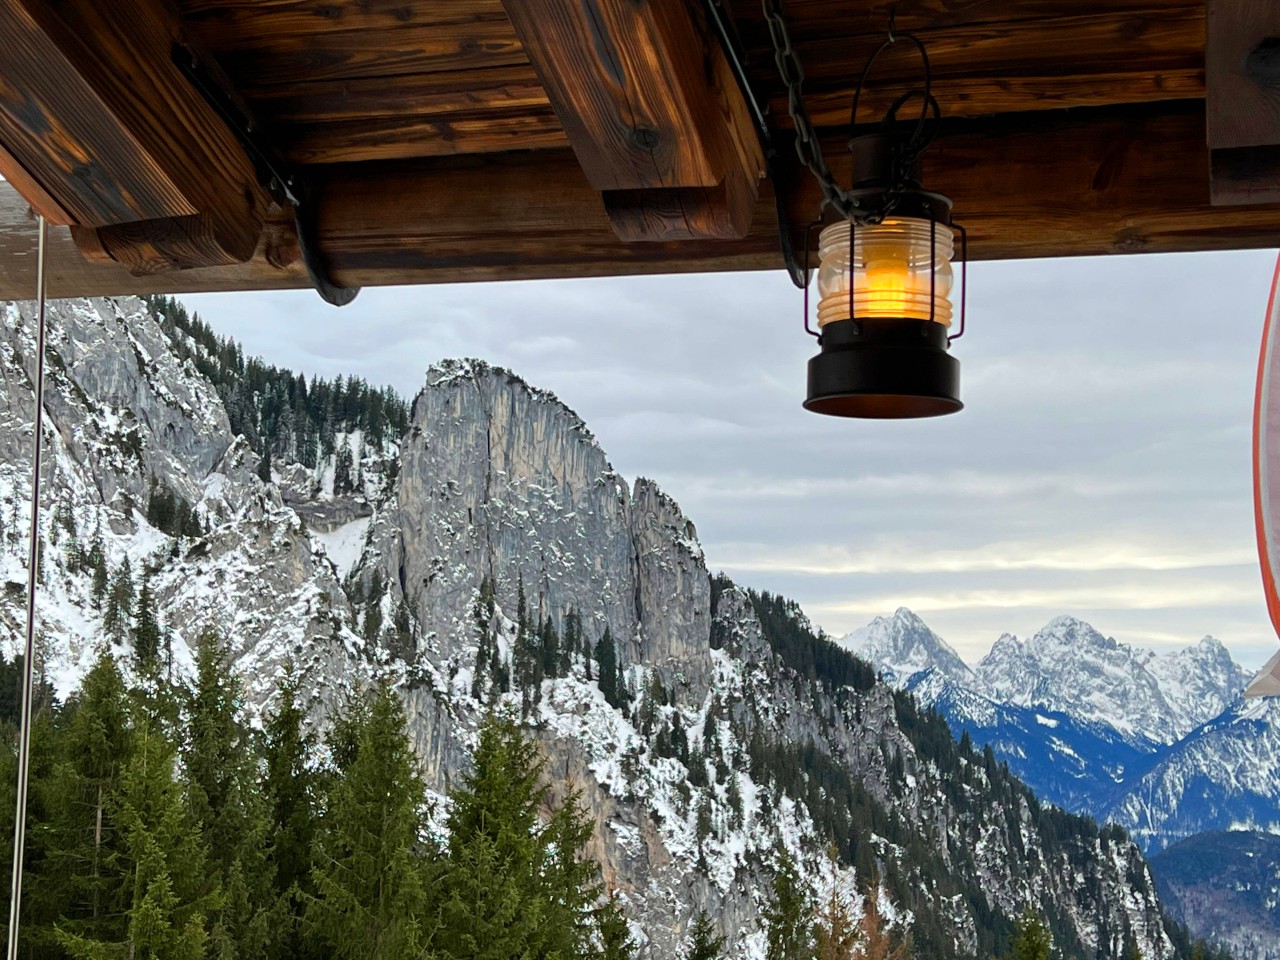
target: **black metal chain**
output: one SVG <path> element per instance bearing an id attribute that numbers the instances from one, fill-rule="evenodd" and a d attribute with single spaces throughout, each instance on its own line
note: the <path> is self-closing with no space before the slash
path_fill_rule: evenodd
<path id="1" fill-rule="evenodd" d="M 825 205 L 830 205 L 842 218 L 851 219 L 862 212 L 861 205 L 838 184 L 823 158 L 819 134 L 809 115 L 803 99 L 804 72 L 791 40 L 781 8 L 781 0 L 762 0 L 763 12 L 771 35 L 777 68 L 788 93 L 788 111 L 792 119 L 796 132 L 795 147 L 800 161 L 814 176 L 822 191 Z"/>
<path id="2" fill-rule="evenodd" d="M 932 74 L 931 65 L 923 43 L 911 33 L 895 33 L 892 14 L 887 37 L 866 62 L 855 90 L 850 119 L 851 136 L 856 127 L 858 103 L 873 65 L 880 54 L 904 41 L 913 45 L 920 54 L 924 74 L 923 87 L 906 93 L 894 102 L 881 124 L 884 129 L 896 122 L 898 110 L 907 102 L 918 97 L 922 100 L 921 116 L 911 136 L 895 147 L 891 182 L 873 207 L 865 204 L 838 184 L 823 158 L 819 134 L 808 113 L 803 97 L 804 71 L 791 40 L 779 0 L 761 0 L 774 48 L 775 62 L 788 94 L 788 111 L 795 127 L 797 156 L 817 181 L 823 194 L 824 206 L 831 206 L 841 218 L 863 224 L 877 224 L 890 215 L 902 197 L 911 187 L 912 172 L 917 161 L 933 140 L 940 115 L 939 105 L 932 93 Z"/>

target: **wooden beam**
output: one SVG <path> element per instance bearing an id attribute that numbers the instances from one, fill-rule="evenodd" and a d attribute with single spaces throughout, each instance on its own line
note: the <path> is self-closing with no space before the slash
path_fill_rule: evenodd
<path id="1" fill-rule="evenodd" d="M 622 239 L 631 241 L 685 237 L 732 238 L 747 230 L 764 162 L 747 109 L 718 43 L 693 18 L 687 0 L 505 0 L 505 7 L 591 186 L 607 195 L 606 207 Z M 636 195 L 636 191 L 664 191 L 655 203 Z M 697 203 L 685 192 L 697 189 Z"/>
<path id="2" fill-rule="evenodd" d="M 172 63 L 171 51 L 179 33 L 162 0 L 0 0 L 0 36 L 5 37 L 4 94 L 0 99 L 0 163 L 27 192 L 33 204 L 45 210 L 51 203 L 64 212 L 88 251 L 127 263 L 133 270 L 240 263 L 253 257 L 261 232 L 266 201 L 251 164 L 233 135 Z"/>
<path id="3" fill-rule="evenodd" d="M 298 163 L 333 163 L 567 147 L 569 142 L 532 67 L 527 64 L 450 73 L 433 73 L 394 77 L 294 83 L 244 90 L 244 95 L 261 124 L 271 131 L 290 159 Z"/>
<path id="4" fill-rule="evenodd" d="M 1203 103 L 1160 104 L 1158 110 L 1103 110 L 1037 114 L 947 124 L 924 161 L 925 184 L 953 197 L 957 220 L 969 228 L 974 260 L 1275 247 L 1280 241 L 1280 206 L 1210 206 Z M 771 189 L 764 189 L 742 240 L 625 243 L 618 240 L 594 190 L 567 150 L 430 161 L 340 165 L 318 170 L 320 244 L 340 284 L 369 285 L 753 269 L 781 270 Z M 273 243 L 282 268 L 271 265 L 265 247 L 247 264 L 138 278 L 69 256 L 65 230 L 55 232 L 51 286 L 55 296 L 307 286 L 300 264 L 288 262 L 289 234 L 283 225 Z M 0 185 L 0 298 L 29 297 L 34 287 L 34 225 L 10 185 Z M 818 191 L 806 171 L 787 172 L 789 202 L 796 233 L 818 207 Z M 839 139 L 827 145 L 841 175 Z"/>
<path id="5" fill-rule="evenodd" d="M 1203 97 L 1205 16 L 1202 8 L 1148 10 L 1114 5 L 1109 10 L 1091 10 L 1027 21 L 1019 20 L 922 28 L 918 34 L 927 47 L 934 76 L 934 90 L 945 116 L 965 116 Z M 861 63 L 883 39 L 883 32 L 864 37 L 824 36 L 795 45 L 805 72 L 806 105 L 817 126 L 846 126 Z M 877 121 L 895 97 L 919 83 L 920 62 L 914 49 L 904 44 L 896 51 L 882 55 L 863 95 L 860 122 Z M 774 84 L 768 91 L 773 115 L 781 126 L 790 126 L 785 90 L 781 90 L 771 52 L 760 51 L 752 61 L 753 73 Z"/>
<path id="6" fill-rule="evenodd" d="M 1280 6 L 1267 0 L 1207 0 L 1206 88 L 1207 132 L 1211 154 L 1213 202 L 1220 205 L 1280 200 Z"/>

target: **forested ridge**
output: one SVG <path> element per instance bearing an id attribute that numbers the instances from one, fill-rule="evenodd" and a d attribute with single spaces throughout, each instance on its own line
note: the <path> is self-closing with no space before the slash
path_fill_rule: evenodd
<path id="1" fill-rule="evenodd" d="M 962 899 L 975 918 L 979 957 L 1007 956 L 1017 945 L 1030 920 L 993 911 L 980 884 L 975 844 L 936 834 L 928 825 L 909 821 L 892 805 L 873 795 L 848 767 L 812 741 L 797 743 L 769 737 L 746 720 L 737 735 L 748 744 L 749 772 L 756 783 L 769 784 L 804 805 L 838 860 L 853 867 L 862 881 L 882 885 L 892 901 L 913 911 L 911 933 L 917 957 L 942 957 L 955 953 L 948 932 L 932 903 Z M 1019 811 L 1026 809 L 1034 819 L 1043 849 L 1021 851 L 1022 856 L 1055 860 L 1083 870 L 1096 851 L 1118 852 L 1132 848 L 1124 831 L 1040 802 L 987 747 L 978 752 L 966 733 L 957 741 L 942 716 L 904 691 L 892 692 L 895 725 L 912 744 L 917 759 L 931 765 L 951 807 L 963 817 L 973 811 L 976 797 L 986 808 L 1003 811 L 1010 836 L 1020 838 Z M 829 696 L 860 714 L 863 696 L 880 684 L 874 668 L 811 627 L 796 603 L 782 596 L 747 589 L 746 594 L 767 642 L 778 659 L 809 685 L 816 709 Z M 1086 959 L 1087 954 L 1065 916 L 1052 909 L 1031 918 L 1044 929 L 1056 956 Z M 1180 956 L 1227 960 L 1227 954 L 1192 939 L 1185 926 L 1165 914 L 1164 927 Z M 902 753 L 881 745 L 891 794 L 900 794 L 911 776 Z M 729 639 L 716 631 L 715 607 L 734 583 L 721 575 L 712 579 L 713 644 L 722 645 Z M 1131 943 L 1126 955 L 1134 956 L 1136 949 L 1127 930 L 1115 933 Z M 897 856 L 884 857 L 885 841 Z M 1086 871 L 1087 884 L 1098 879 Z"/>
<path id="2" fill-rule="evenodd" d="M 408 425 L 409 405 L 390 387 L 373 387 L 361 378 L 339 376 L 330 381 L 307 377 L 244 355 L 241 345 L 229 337 L 219 337 L 197 314 L 189 313 L 178 300 L 161 295 L 143 298 L 172 343 L 178 358 L 192 362 L 198 371 L 214 385 L 226 409 L 233 433 L 241 435 L 264 460 L 282 460 L 312 467 L 335 451 L 336 435 L 362 430 L 366 443 L 377 449 L 386 440 L 398 440 Z"/>

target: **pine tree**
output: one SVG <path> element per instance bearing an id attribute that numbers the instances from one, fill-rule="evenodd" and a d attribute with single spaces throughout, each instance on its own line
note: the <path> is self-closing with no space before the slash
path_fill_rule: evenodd
<path id="1" fill-rule="evenodd" d="M 1051 945 L 1048 929 L 1040 918 L 1028 909 L 1016 923 L 1016 933 L 1009 960 L 1049 960 L 1051 952 Z"/>
<path id="2" fill-rule="evenodd" d="M 122 917 L 128 901 L 123 874 L 125 857 L 123 837 L 112 811 L 121 777 L 135 746 L 125 685 L 112 657 L 102 653 L 65 709 L 55 748 L 47 743 L 33 742 L 33 758 L 57 757 L 47 778 L 32 770 L 32 809 L 43 810 L 41 827 L 32 826 L 31 837 L 45 848 L 39 870 L 32 872 L 27 894 L 32 907 L 33 935 L 39 943 L 54 943 L 54 922 L 63 930 L 95 939 L 123 937 Z M 42 724 L 36 723 L 33 736 L 41 733 Z M 12 829 L 11 809 L 7 826 Z"/>
<path id="3" fill-rule="evenodd" d="M 211 891 L 205 872 L 199 824 L 191 820 L 183 805 L 181 784 L 174 778 L 175 749 L 144 711 L 135 711 L 136 747 L 120 779 L 119 789 L 108 809 L 112 826 L 122 834 L 121 875 L 115 890 L 124 896 L 124 911 L 118 916 L 122 929 L 86 933 L 61 927 L 54 933 L 61 946 L 76 960 L 130 960 L 199 960 L 204 957 L 207 938 L 206 916 L 219 905 L 215 889 Z"/>
<path id="4" fill-rule="evenodd" d="M 494 594 L 492 582 L 486 576 L 482 581 L 473 605 L 472 614 L 477 645 L 477 651 L 473 669 L 471 692 L 472 697 L 478 700 L 483 698 L 486 677 L 496 646 L 492 634 L 492 622 L 495 612 Z"/>
<path id="5" fill-rule="evenodd" d="M 389 686 L 380 686 L 366 709 L 358 709 L 344 729 L 336 728 L 338 740 L 330 743 L 342 774 L 334 780 L 327 810 L 316 840 L 313 874 L 316 894 L 306 907 L 306 921 L 318 948 L 341 960 L 408 960 L 420 957 L 431 930 L 427 929 L 427 902 L 417 841 L 425 826 L 421 809 L 425 792 L 405 730 L 403 707 Z"/>
<path id="6" fill-rule="evenodd" d="M 705 909 L 700 909 L 694 918 L 690 931 L 690 943 L 682 960 L 722 960 L 725 938 L 717 933 L 715 925 Z"/>
<path id="7" fill-rule="evenodd" d="M 137 600 L 134 624 L 132 632 L 134 660 L 140 672 L 146 674 L 154 672 L 158 667 L 161 632 L 155 613 L 155 605 L 150 585 L 150 577 L 145 577 L 143 581 Z"/>
<path id="8" fill-rule="evenodd" d="M 854 918 L 848 898 L 838 882 L 833 884 L 827 900 L 819 909 L 815 926 L 815 960 L 853 960 L 863 954 L 859 927 Z"/>
<path id="9" fill-rule="evenodd" d="M 610 630 L 607 624 L 603 633 L 595 647 L 594 655 L 598 666 L 599 687 L 607 702 L 614 707 L 619 707 L 621 703 L 618 678 L 619 674 L 618 660 L 615 643 Z"/>
<path id="10" fill-rule="evenodd" d="M 262 955 L 276 932 L 266 910 L 275 901 L 271 869 L 265 853 L 270 823 L 260 787 L 250 732 L 244 719 L 242 682 L 231 669 L 229 649 L 214 632 L 205 632 L 197 639 L 195 684 L 185 703 L 185 743 L 182 758 L 192 819 L 201 824 L 207 864 L 222 887 L 222 902 L 212 930 L 213 946 L 220 956 L 254 957 Z"/>
<path id="11" fill-rule="evenodd" d="M 361 634 L 368 644 L 374 644 L 381 638 L 383 620 L 382 601 L 386 594 L 386 584 L 380 569 L 375 567 L 370 577 L 368 591 L 364 603 L 364 614 Z"/>
<path id="12" fill-rule="evenodd" d="M 811 960 L 814 941 L 812 911 L 800 884 L 794 860 L 786 849 L 780 849 L 778 863 L 773 884 L 773 896 L 763 913 L 767 928 L 766 960 Z"/>
<path id="13" fill-rule="evenodd" d="M 335 457 L 333 492 L 335 496 L 351 493 L 354 489 L 352 471 L 353 464 L 351 451 L 349 443 L 344 440 Z"/>
<path id="14" fill-rule="evenodd" d="M 598 912 L 597 923 L 601 948 L 599 955 L 600 960 L 633 960 L 636 948 L 627 921 L 617 897 L 613 895 Z"/>
<path id="15" fill-rule="evenodd" d="M 279 688 L 276 708 L 265 720 L 265 774 L 263 790 L 268 807 L 271 827 L 269 840 L 274 871 L 274 887 L 279 906 L 278 915 L 282 928 L 277 947 L 281 960 L 304 960 L 311 955 L 302 934 L 302 920 L 305 902 L 315 893 L 310 871 L 311 855 L 322 797 L 319 777 L 309 761 L 315 746 L 315 737 L 304 730 L 305 714 L 298 701 L 299 682 L 289 661 Z"/>
<path id="16" fill-rule="evenodd" d="M 539 629 L 539 643 L 542 661 L 542 673 L 548 677 L 556 677 L 560 666 L 560 639 L 554 623 L 549 615 L 544 617 Z"/>
<path id="17" fill-rule="evenodd" d="M 490 715 L 483 723 L 473 760 L 474 768 L 452 797 L 447 858 L 438 886 L 444 892 L 439 906 L 441 923 L 434 942 L 442 955 L 458 960 L 503 960 L 508 957 L 581 957 L 589 954 L 591 941 L 599 936 L 593 908 L 599 897 L 598 866 L 579 857 L 592 828 L 572 796 L 544 824 L 538 816 L 546 801 L 546 788 L 540 785 L 543 767 L 536 746 L 523 738 L 513 722 Z"/>
<path id="18" fill-rule="evenodd" d="M 521 693 L 521 717 L 529 717 L 534 704 L 540 700 L 542 673 L 542 663 L 536 641 L 536 632 L 530 620 L 522 577 L 518 586 L 517 613 L 517 630 L 512 657 L 513 680 Z"/>
<path id="19" fill-rule="evenodd" d="M 128 632 L 134 597 L 131 569 L 129 560 L 126 556 L 112 580 L 106 594 L 106 601 L 103 619 L 104 630 L 116 642 L 122 641 Z"/>
<path id="20" fill-rule="evenodd" d="M 104 546 L 100 532 L 96 532 L 91 543 L 86 560 L 88 566 L 92 573 L 91 598 L 96 608 L 100 608 L 106 595 L 108 580 Z"/>
<path id="21" fill-rule="evenodd" d="M 863 914 L 858 925 L 862 960 L 910 960 L 913 952 L 909 940 L 894 937 L 888 928 L 879 909 L 879 891 L 869 885 L 864 893 L 864 903 Z"/>

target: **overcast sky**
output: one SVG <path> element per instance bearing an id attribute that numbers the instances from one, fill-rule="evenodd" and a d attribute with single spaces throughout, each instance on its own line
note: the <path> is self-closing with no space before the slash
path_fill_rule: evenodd
<path id="1" fill-rule="evenodd" d="M 862 422 L 815 416 L 802 411 L 806 360 L 816 349 L 801 328 L 800 296 L 781 271 L 769 273 L 367 289 L 347 308 L 333 309 L 308 292 L 203 295 L 182 298 L 217 329 L 273 363 L 328 377 L 352 373 L 415 394 L 429 365 L 445 357 L 476 356 L 508 367 L 581 413 L 621 473 L 655 477 L 696 524 L 710 564 L 743 583 L 793 596 L 828 631 L 837 636 L 905 604 L 974 663 L 1002 632 L 1030 635 L 1059 613 L 1079 616 L 1117 639 L 1159 649 L 1217 635 L 1246 667 L 1258 666 L 1277 646 L 1261 595 L 1251 508 L 1251 413 L 1258 345 L 1275 254 L 1253 252 L 977 264 L 971 270 L 969 333 L 954 346 L 962 365 L 963 413 L 919 422 Z"/>

